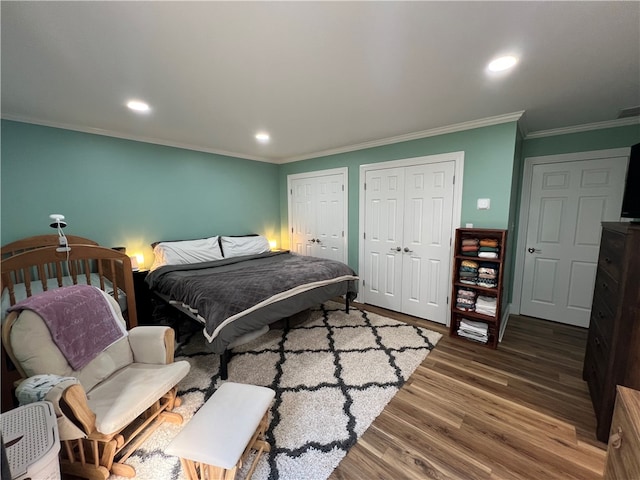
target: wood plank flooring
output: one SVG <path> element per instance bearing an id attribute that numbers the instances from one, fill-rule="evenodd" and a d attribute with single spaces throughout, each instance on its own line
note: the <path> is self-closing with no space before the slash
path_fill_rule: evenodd
<path id="1" fill-rule="evenodd" d="M 546 479 L 601 479 L 604 468 L 606 446 L 595 438 L 595 417 L 586 384 L 582 379 L 582 365 L 588 330 L 522 316 L 511 316 L 502 341 L 496 351 L 464 340 L 448 337 L 448 327 L 367 305 L 355 304 L 361 308 L 437 331 L 444 335 L 439 343 L 333 472 L 330 480 L 353 479 L 505 479 Z"/>

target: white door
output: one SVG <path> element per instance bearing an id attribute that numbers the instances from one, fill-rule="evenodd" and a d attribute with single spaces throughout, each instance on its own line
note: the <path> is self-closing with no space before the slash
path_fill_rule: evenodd
<path id="1" fill-rule="evenodd" d="M 399 168 L 367 171 L 365 176 L 366 188 L 365 226 L 364 251 L 366 268 L 364 286 L 365 290 L 364 297 L 366 302 L 375 305 L 397 311 L 402 311 L 402 300 L 401 296 L 403 249 L 402 245 L 404 206 L 404 168 Z"/>
<path id="2" fill-rule="evenodd" d="M 346 169 L 339 169 L 338 173 L 334 170 L 322 172 L 311 172 L 300 175 L 292 175 L 288 177 L 290 198 L 289 207 L 290 250 L 300 254 L 347 262 L 346 235 Z"/>
<path id="3" fill-rule="evenodd" d="M 448 307 L 446 300 L 449 288 L 450 244 L 453 217 L 454 161 L 366 171 L 364 237 L 365 270 L 364 299 L 368 303 L 446 324 Z"/>
<path id="4" fill-rule="evenodd" d="M 442 162 L 411 167 L 407 167 L 405 173 L 405 198 L 403 236 L 402 297 L 402 312 L 446 324 L 448 307 L 447 298 L 449 290 L 450 242 L 452 227 L 454 162 Z"/>
<path id="5" fill-rule="evenodd" d="M 627 161 L 627 157 L 615 157 L 539 164 L 533 165 L 525 252 L 520 313 L 526 315 L 588 328 L 596 272 L 601 232 L 601 221 L 619 221 Z"/>
<path id="6" fill-rule="evenodd" d="M 340 174 L 316 177 L 316 192 L 317 198 L 316 203 L 315 245 L 312 241 L 313 256 L 346 262 L 346 251 L 344 247 L 345 204 L 344 191 L 344 176 Z"/>
<path id="7" fill-rule="evenodd" d="M 315 238 L 315 178 L 301 178 L 290 182 L 290 228 L 291 234 L 290 250 L 302 255 L 312 255 L 315 242 L 310 241 Z"/>

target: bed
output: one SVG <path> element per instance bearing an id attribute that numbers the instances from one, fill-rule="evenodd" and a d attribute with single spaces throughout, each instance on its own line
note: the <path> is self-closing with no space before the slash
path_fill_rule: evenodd
<path id="1" fill-rule="evenodd" d="M 227 363 L 233 346 L 266 330 L 269 324 L 288 317 L 333 298 L 344 296 L 347 312 L 350 302 L 357 294 L 358 278 L 354 271 L 342 262 L 294 254 L 288 251 L 271 251 L 267 239 L 257 235 L 235 237 L 216 236 L 192 241 L 154 243 L 155 262 L 146 278 L 150 289 L 156 296 L 202 324 L 208 348 L 221 356 L 221 377 L 227 378 Z"/>
<path id="2" fill-rule="evenodd" d="M 76 284 L 89 284 L 97 287 L 113 296 L 120 305 L 127 323 L 127 329 L 133 328 L 137 323 L 133 278 L 130 259 L 126 254 L 109 248 L 100 246 L 95 242 L 84 237 L 66 236 L 71 250 L 67 252 L 57 252 L 58 235 L 43 235 L 28 238 L 3 246 L 1 252 L 2 319 L 6 316 L 6 308 L 25 298 L 43 291 Z M 13 383 L 19 376 L 10 363 L 3 347 L 2 352 L 2 412 L 13 407 L 12 391 Z"/>

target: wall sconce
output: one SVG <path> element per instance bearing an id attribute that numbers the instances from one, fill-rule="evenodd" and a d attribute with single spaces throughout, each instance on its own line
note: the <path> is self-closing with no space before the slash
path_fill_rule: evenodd
<path id="1" fill-rule="evenodd" d="M 71 250 L 68 244 L 67 239 L 62 229 L 68 225 L 64 220 L 65 219 L 64 215 L 60 214 L 50 214 L 49 217 L 52 221 L 52 223 L 50 223 L 50 227 L 56 229 L 59 237 L 58 242 L 59 247 L 55 250 L 58 252 L 68 252 Z"/>

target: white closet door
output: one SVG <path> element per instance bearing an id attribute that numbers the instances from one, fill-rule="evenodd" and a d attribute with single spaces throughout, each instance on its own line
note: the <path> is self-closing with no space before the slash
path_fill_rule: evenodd
<path id="1" fill-rule="evenodd" d="M 316 188 L 316 210 L 315 243 L 312 242 L 313 255 L 318 257 L 347 262 L 344 244 L 344 225 L 345 221 L 344 206 L 344 177 L 341 173 L 336 175 L 323 176 L 315 178 Z"/>
<path id="2" fill-rule="evenodd" d="M 303 255 L 313 256 L 347 262 L 347 247 L 346 227 L 347 215 L 346 191 L 347 169 L 335 169 L 323 171 L 292 175 L 288 176 L 288 185 L 290 190 L 289 211 L 290 250 Z"/>
<path id="3" fill-rule="evenodd" d="M 404 211 L 404 168 L 399 168 L 370 171 L 366 173 L 366 189 L 365 230 L 364 247 L 366 267 L 364 289 L 366 302 L 396 311 L 401 311 L 402 301 L 401 289 L 402 279 L 402 226 Z"/>
<path id="4" fill-rule="evenodd" d="M 451 161 L 409 167 L 405 169 L 404 213 L 402 251 L 402 312 L 408 314 L 445 324 L 448 310 L 447 299 L 449 288 L 450 242 L 452 227 L 454 186 L 453 181 L 455 163 Z"/>
<path id="5" fill-rule="evenodd" d="M 314 255 L 314 250 L 315 242 L 311 242 L 315 237 L 316 209 L 315 196 L 316 183 L 314 178 L 299 178 L 291 182 L 291 191 L 290 208 L 292 212 L 291 219 L 291 229 L 292 233 L 290 250 L 302 255 Z"/>

